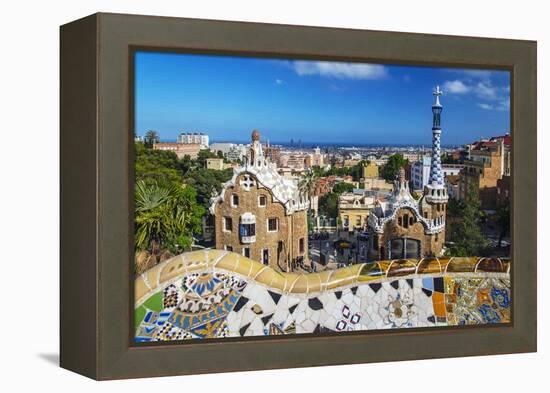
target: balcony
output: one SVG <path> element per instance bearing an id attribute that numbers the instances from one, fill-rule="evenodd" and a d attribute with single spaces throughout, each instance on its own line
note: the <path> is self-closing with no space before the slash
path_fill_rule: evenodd
<path id="1" fill-rule="evenodd" d="M 241 243 L 248 244 L 256 242 L 256 220 L 255 216 L 251 213 L 247 212 L 242 215 L 240 219 L 239 231 L 240 239 Z"/>
<path id="2" fill-rule="evenodd" d="M 241 236 L 240 241 L 241 239 L 241 243 L 247 244 L 254 243 L 256 240 L 256 236 L 254 235 L 250 236 Z"/>

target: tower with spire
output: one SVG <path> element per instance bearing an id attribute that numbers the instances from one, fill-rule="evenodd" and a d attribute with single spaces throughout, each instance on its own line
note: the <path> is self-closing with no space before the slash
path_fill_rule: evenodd
<path id="1" fill-rule="evenodd" d="M 441 162 L 441 136 L 442 132 L 441 127 L 441 115 L 443 108 L 440 101 L 440 97 L 443 93 L 438 85 L 433 93 L 435 100 L 432 106 L 433 121 L 432 122 L 432 141 L 431 164 L 430 169 L 429 182 L 424 191 L 424 194 L 427 198 L 429 202 L 436 203 L 446 203 L 448 199 L 444 179 Z"/>
<path id="2" fill-rule="evenodd" d="M 448 199 L 441 162 L 441 113 L 443 108 L 440 102 L 441 91 L 438 86 L 434 92 L 435 101 L 432 107 L 433 118 L 432 129 L 432 146 L 431 163 L 429 184 L 425 186 L 423 194 L 420 200 L 416 200 L 410 192 L 404 169 L 400 169 L 398 177 L 395 182 L 393 192 L 384 200 L 375 200 L 375 206 L 369 214 L 367 222 L 370 235 L 367 259 L 372 260 L 418 258 L 440 256 L 444 250 L 446 216 L 446 207 Z"/>

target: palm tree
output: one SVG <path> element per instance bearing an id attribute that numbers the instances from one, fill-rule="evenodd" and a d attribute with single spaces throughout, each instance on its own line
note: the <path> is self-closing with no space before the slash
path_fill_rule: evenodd
<path id="1" fill-rule="evenodd" d="M 317 189 L 319 182 L 319 178 L 315 172 L 309 169 L 303 176 L 298 183 L 298 187 L 301 195 L 309 199 L 310 203 L 310 207 L 313 203 L 313 199 L 315 196 L 315 192 Z"/>
<path id="2" fill-rule="evenodd" d="M 151 130 L 147 131 L 144 137 L 144 143 L 146 147 L 151 148 L 154 144 L 159 142 L 160 140 L 159 134 L 155 131 L 154 130 Z"/>
<path id="3" fill-rule="evenodd" d="M 184 184 L 170 187 L 162 186 L 154 182 L 148 184 L 141 180 L 136 183 L 135 190 L 135 244 L 136 250 L 146 250 L 152 253 L 165 251 L 175 254 L 190 248 L 192 244 L 192 234 L 200 229 L 201 218 L 204 213 L 204 208 L 196 203 L 196 193 L 193 188 Z"/>

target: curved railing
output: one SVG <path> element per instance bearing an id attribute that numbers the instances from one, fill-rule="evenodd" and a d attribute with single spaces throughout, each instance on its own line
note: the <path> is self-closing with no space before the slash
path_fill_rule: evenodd
<path id="1" fill-rule="evenodd" d="M 137 277 L 135 281 L 135 300 L 136 307 L 171 282 L 187 274 L 208 270 L 236 274 L 242 277 L 283 293 L 298 294 L 309 294 L 331 290 L 354 284 L 381 281 L 392 278 L 410 278 L 426 275 L 441 275 L 467 273 L 473 277 L 487 273 L 502 274 L 508 277 L 511 263 L 509 258 L 458 257 L 389 260 L 352 265 L 348 267 L 316 273 L 291 273 L 281 272 L 236 253 L 220 250 L 206 249 L 181 254 L 158 265 Z"/>

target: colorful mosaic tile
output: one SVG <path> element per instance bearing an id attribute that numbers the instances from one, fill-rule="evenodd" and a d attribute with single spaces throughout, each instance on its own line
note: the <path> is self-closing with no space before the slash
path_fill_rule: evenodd
<path id="1" fill-rule="evenodd" d="M 273 271 L 245 258 L 236 259 L 240 264 L 232 263 L 230 268 L 221 268 L 224 255 L 212 250 L 210 257 L 204 252 L 204 263 L 196 256 L 182 258 L 193 262 L 186 265 L 181 263 L 182 257 L 177 257 L 179 274 L 163 274 L 172 266 L 170 261 L 156 267 L 137 280 L 147 279 L 147 285 L 135 285 L 139 289 L 148 288 L 147 293 L 136 293 L 135 338 L 137 342 L 162 341 L 267 335 L 279 335 L 313 333 L 317 334 L 366 330 L 504 323 L 510 322 L 511 297 L 508 261 L 462 258 L 458 259 L 407 261 L 407 267 L 412 273 L 404 275 L 392 275 L 396 265 L 385 261 L 336 270 L 330 274 L 287 275 Z M 159 277 L 155 284 L 149 277 Z M 309 281 L 317 283 L 310 287 Z"/>

